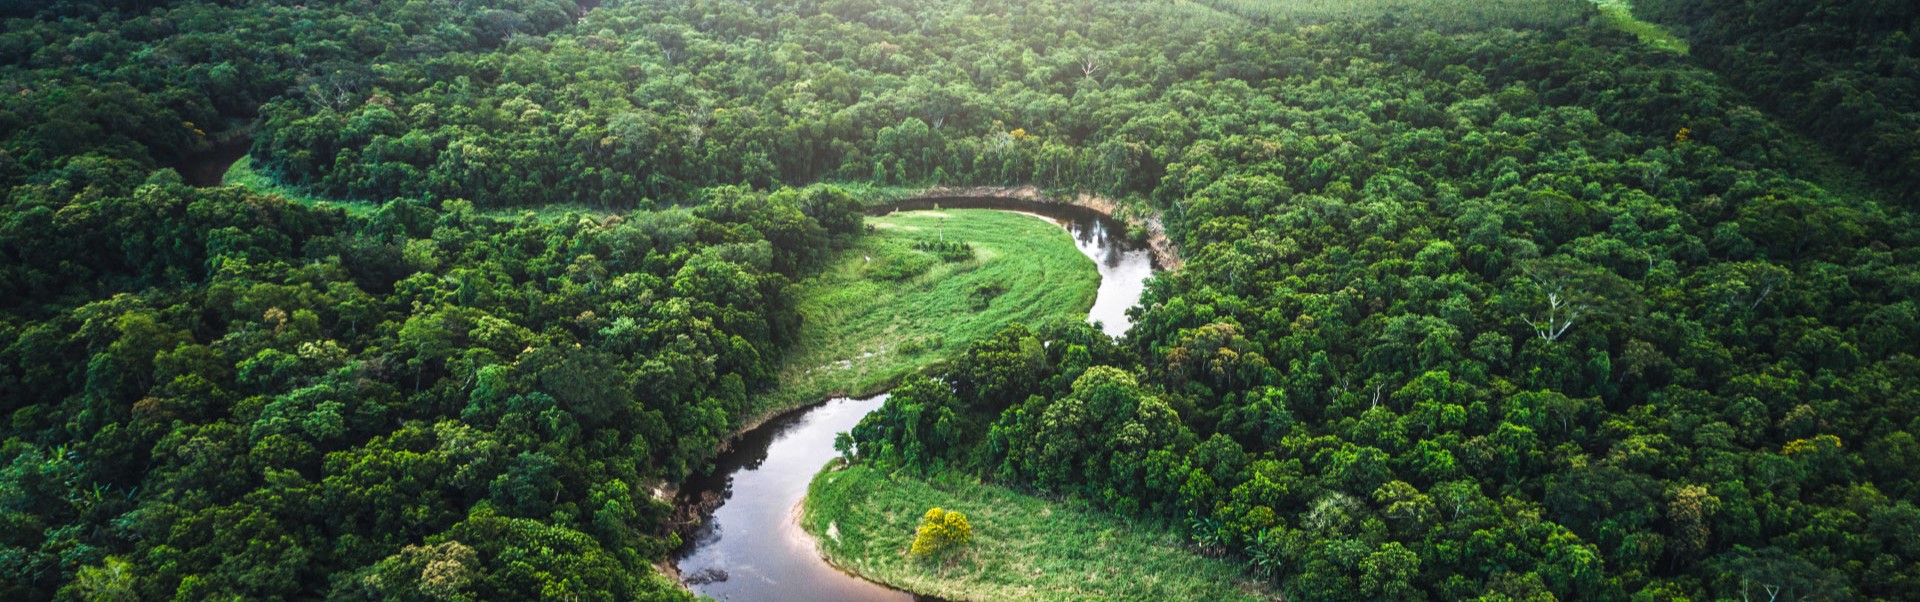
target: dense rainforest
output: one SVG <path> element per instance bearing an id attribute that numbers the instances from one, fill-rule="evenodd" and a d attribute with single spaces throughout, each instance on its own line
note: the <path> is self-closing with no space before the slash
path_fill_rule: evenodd
<path id="1" fill-rule="evenodd" d="M 1724 75 L 1730 83 L 1751 93 L 1752 100 L 1892 189 L 1911 207 L 1920 197 L 1920 138 L 1913 134 L 1920 129 L 1920 21 L 1920 3 L 1900 1 L 1837 2 L 1798 0 L 1775 0 L 1741 3 L 1712 0 L 1641 0 L 1643 15 L 1686 33 L 1700 62 Z"/>
<path id="2" fill-rule="evenodd" d="M 1780 127 L 1721 79 L 1678 56 L 1641 49 L 1623 35 L 1591 29 L 1500 29 L 1439 36 L 1413 21 L 1284 29 L 1260 40 L 1263 50 L 1307 56 L 1231 88 L 1233 110 L 1203 116 L 1198 131 L 1221 133 L 1169 158 L 1149 195 L 1164 207 L 1189 264 L 1152 286 L 1124 343 L 1054 341 L 1042 354 L 1019 342 L 1037 335 L 1010 329 L 937 381 L 909 383 L 853 433 L 861 458 L 893 467 L 967 471 L 1135 514 L 1183 520 L 1201 546 L 1239 555 L 1296 599 L 1599 600 L 1910 599 L 1920 588 L 1915 429 L 1920 427 L 1920 362 L 1915 361 L 1915 222 L 1904 206 L 1828 192 Z M 1882 124 L 1888 143 L 1913 144 L 1914 128 Z"/>
<path id="3" fill-rule="evenodd" d="M 910 378 L 848 438 L 855 460 L 906 473 L 960 472 L 1183 529 L 1198 553 L 1233 557 L 1294 600 L 1912 600 L 1920 584 L 1920 226 L 1911 210 L 1917 148 L 1913 9 L 1899 2 L 1660 0 L 1646 9 L 1693 42 L 1694 55 L 1647 47 L 1581 1 L 907 0 L 64 0 L 0 4 L 0 489 L 0 599 L 689 599 L 655 567 L 677 543 L 658 493 L 702 470 L 724 437 L 752 419 L 800 320 L 789 291 L 862 230 L 852 186 L 1024 185 L 1104 195 L 1160 214 L 1187 263 L 1153 280 L 1123 340 L 1086 328 L 1006 329 L 928 378 Z M 248 140 L 254 168 L 301 195 L 186 185 L 178 173 L 219 145 Z"/>

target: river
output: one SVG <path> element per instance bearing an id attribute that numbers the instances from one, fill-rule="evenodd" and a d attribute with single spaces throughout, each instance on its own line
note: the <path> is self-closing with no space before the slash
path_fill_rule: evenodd
<path id="1" fill-rule="evenodd" d="M 726 601 L 837 602 L 904 602 L 933 600 L 876 584 L 840 571 L 820 557 L 813 538 L 798 525 L 799 505 L 814 474 L 837 454 L 832 445 L 835 434 L 850 430 L 860 419 L 883 404 L 887 394 L 861 399 L 841 398 L 781 416 L 740 437 L 717 460 L 711 475 L 690 480 L 681 491 L 683 504 L 715 491 L 723 500 L 674 559 L 685 584 L 695 593 Z M 1094 211 L 1072 206 L 993 199 L 963 200 L 942 199 L 939 207 L 1003 209 L 1036 215 L 1064 227 L 1079 249 L 1094 261 L 1103 279 L 1088 318 L 1110 336 L 1122 336 L 1131 326 L 1126 310 L 1136 304 L 1154 267 L 1150 251 L 1125 237 L 1122 225 Z M 875 211 L 933 208 L 934 201 L 911 201 Z"/>

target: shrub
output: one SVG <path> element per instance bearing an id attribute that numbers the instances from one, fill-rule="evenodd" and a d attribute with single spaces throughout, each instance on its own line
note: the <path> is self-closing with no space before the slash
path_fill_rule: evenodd
<path id="1" fill-rule="evenodd" d="M 975 256 L 972 246 L 967 243 L 958 241 L 934 240 L 922 239 L 914 242 L 913 248 L 933 255 L 947 262 L 971 261 Z"/>
<path id="2" fill-rule="evenodd" d="M 942 348 L 944 344 L 942 337 L 937 334 L 926 334 L 909 337 L 900 342 L 896 349 L 899 354 L 906 355 L 916 355 Z"/>
<path id="3" fill-rule="evenodd" d="M 925 513 L 922 518 L 910 550 L 911 555 L 920 558 L 929 558 L 963 546 L 971 541 L 972 529 L 964 514 L 956 511 L 947 511 L 936 506 Z"/>

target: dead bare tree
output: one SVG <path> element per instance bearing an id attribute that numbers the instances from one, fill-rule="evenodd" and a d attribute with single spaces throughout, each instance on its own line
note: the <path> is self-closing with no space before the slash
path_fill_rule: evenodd
<path id="1" fill-rule="evenodd" d="M 694 106 L 683 106 L 678 109 L 686 120 L 687 124 L 686 140 L 689 145 L 697 147 L 704 138 L 706 127 L 714 121 L 714 114 L 709 102 L 703 100 Z"/>
<path id="2" fill-rule="evenodd" d="M 1520 316 L 1542 341 L 1554 342 L 1563 337 L 1574 325 L 1595 314 L 1616 310 L 1630 313 L 1637 305 L 1637 298 L 1630 284 L 1616 274 L 1570 258 L 1556 257 L 1531 262 L 1524 268 L 1526 275 L 1542 293 L 1546 305 L 1537 314 Z"/>
<path id="3" fill-rule="evenodd" d="M 1721 270 L 1723 282 L 1727 289 L 1727 303 L 1732 306 L 1742 306 L 1749 311 L 1754 311 L 1767 299 L 1777 292 L 1786 288 L 1792 277 L 1792 273 L 1785 268 L 1762 261 L 1751 261 L 1725 265 Z"/>
<path id="4" fill-rule="evenodd" d="M 1550 342 L 1557 341 L 1581 318 L 1593 312 L 1596 308 L 1591 305 L 1575 302 L 1567 292 L 1561 289 L 1555 288 L 1547 292 L 1547 307 L 1543 315 L 1538 319 L 1526 319 L 1540 339 Z"/>
<path id="5" fill-rule="evenodd" d="M 1083 77 L 1090 78 L 1104 66 L 1100 56 L 1096 53 L 1089 53 L 1080 60 L 1080 65 L 1083 72 Z"/>

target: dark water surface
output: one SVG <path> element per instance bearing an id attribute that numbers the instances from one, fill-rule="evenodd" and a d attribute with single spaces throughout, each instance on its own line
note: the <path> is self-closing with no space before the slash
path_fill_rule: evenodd
<path id="1" fill-rule="evenodd" d="M 185 184 L 197 187 L 212 187 L 221 185 L 227 172 L 238 159 L 247 155 L 253 142 L 250 136 L 242 134 L 230 137 L 212 144 L 209 148 L 192 154 L 173 167 L 180 174 Z"/>
<path id="2" fill-rule="evenodd" d="M 1095 261 L 1102 279 L 1096 299 L 1089 312 L 1089 321 L 1100 325 L 1103 332 L 1112 337 L 1121 337 L 1131 328 L 1131 322 L 1125 312 L 1136 305 L 1145 289 L 1145 281 L 1154 271 L 1151 251 L 1144 246 L 1125 238 L 1124 230 L 1110 219 L 1084 216 L 1074 218 L 1040 215 L 1065 227 L 1073 237 L 1079 250 Z"/>
<path id="3" fill-rule="evenodd" d="M 712 476 L 688 483 L 687 491 L 722 490 L 727 500 L 696 533 L 676 564 L 693 592 L 724 601 L 787 601 L 796 602 L 913 601 L 917 597 L 843 573 L 820 558 L 813 539 L 798 526 L 798 506 L 813 475 L 837 454 L 832 445 L 835 434 L 850 430 L 865 415 L 881 406 L 887 395 L 863 399 L 838 398 L 811 409 L 782 416 L 741 437 L 727 454 L 720 456 Z"/>
<path id="4" fill-rule="evenodd" d="M 697 499 L 705 492 L 719 492 L 724 500 L 674 559 L 691 591 L 723 601 L 816 602 L 902 602 L 936 600 L 895 590 L 842 572 L 821 559 L 814 540 L 798 524 L 799 505 L 814 474 L 836 455 L 832 442 L 837 433 L 847 431 L 887 400 L 885 394 L 865 399 L 840 398 L 777 418 L 735 440 L 731 449 L 720 456 L 710 476 L 689 481 L 682 489 L 682 503 Z M 1136 303 L 1153 268 L 1150 251 L 1125 237 L 1122 225 L 1094 211 L 1072 206 L 992 199 L 974 203 L 939 200 L 942 208 L 986 208 L 1018 211 L 1053 221 L 1071 233 L 1077 247 L 1096 263 L 1103 280 L 1088 319 L 1112 337 L 1124 334 L 1131 324 L 1124 312 Z M 933 202 L 916 202 L 878 210 L 933 209 Z"/>

